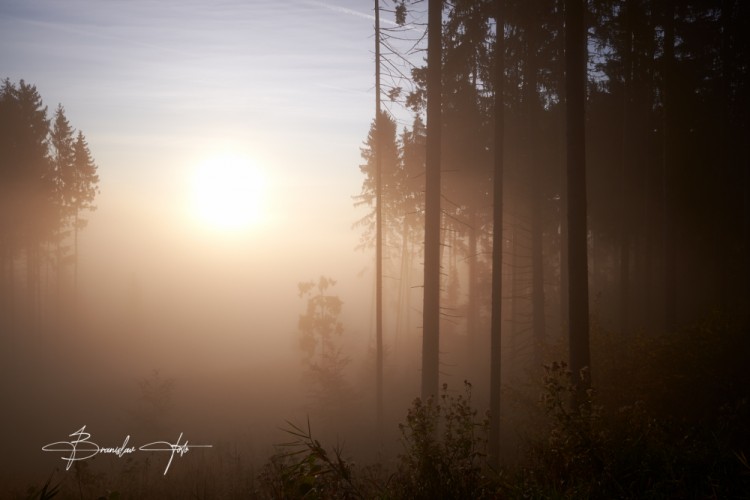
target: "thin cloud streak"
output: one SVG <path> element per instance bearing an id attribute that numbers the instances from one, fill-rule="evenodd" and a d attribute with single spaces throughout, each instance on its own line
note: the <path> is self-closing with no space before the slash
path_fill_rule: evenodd
<path id="1" fill-rule="evenodd" d="M 335 5 L 316 0 L 307 0 L 305 3 L 325 8 L 332 11 L 362 18 L 367 19 L 374 21 L 375 17 L 373 14 L 368 14 L 337 5 Z M 381 22 L 394 26 L 398 26 L 395 22 L 381 17 Z"/>

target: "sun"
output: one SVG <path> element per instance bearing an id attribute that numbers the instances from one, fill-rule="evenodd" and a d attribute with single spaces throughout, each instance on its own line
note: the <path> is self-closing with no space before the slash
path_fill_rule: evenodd
<path id="1" fill-rule="evenodd" d="M 260 171 L 249 158 L 236 154 L 226 153 L 210 157 L 197 165 L 192 176 L 191 197 L 191 206 L 194 217 L 203 224 L 215 229 L 234 231 L 244 230 L 257 225 L 262 221 L 265 196 L 265 183 Z"/>

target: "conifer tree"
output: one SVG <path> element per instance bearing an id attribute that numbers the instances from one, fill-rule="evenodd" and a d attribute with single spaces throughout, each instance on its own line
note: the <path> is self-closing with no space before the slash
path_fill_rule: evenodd
<path id="1" fill-rule="evenodd" d="M 81 217 L 81 213 L 85 211 L 93 211 L 97 207 L 92 203 L 99 192 L 99 177 L 97 172 L 98 168 L 92 157 L 88 144 L 83 133 L 79 130 L 74 145 L 74 156 L 72 182 L 68 191 L 70 197 L 73 216 L 73 235 L 74 269 L 73 273 L 74 285 L 74 298 L 77 294 L 78 266 L 78 233 L 87 225 L 87 220 Z"/>

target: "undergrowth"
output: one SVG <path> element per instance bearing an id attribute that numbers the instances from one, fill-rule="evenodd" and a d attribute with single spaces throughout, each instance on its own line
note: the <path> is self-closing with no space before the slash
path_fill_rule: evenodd
<path id="1" fill-rule="evenodd" d="M 750 498 L 750 404 L 745 380 L 750 340 L 746 329 L 733 329 L 723 324 L 704 324 L 678 336 L 629 339 L 628 343 L 606 338 L 595 339 L 593 380 L 600 386 L 574 398 L 573 375 L 563 361 L 545 365 L 537 408 L 528 412 L 525 439 L 516 459 L 495 470 L 486 464 L 487 422 L 471 404 L 471 385 L 466 382 L 463 393 L 452 394 L 445 385 L 439 397 L 414 400 L 400 426 L 402 452 L 391 460 L 364 466 L 355 463 L 342 446 L 327 447 L 314 436 L 309 420 L 303 427 L 288 423 L 289 442 L 279 446 L 257 473 L 231 456 L 232 469 L 211 468 L 210 462 L 187 473 L 177 489 L 163 487 L 155 494 L 149 491 L 161 481 L 153 467 L 131 467 L 106 480 L 82 469 L 58 482 L 49 481 L 41 488 L 32 488 L 13 498 L 98 498 L 85 492 L 116 498 L 182 498 L 187 494 L 195 498 L 366 499 L 597 498 Z"/>

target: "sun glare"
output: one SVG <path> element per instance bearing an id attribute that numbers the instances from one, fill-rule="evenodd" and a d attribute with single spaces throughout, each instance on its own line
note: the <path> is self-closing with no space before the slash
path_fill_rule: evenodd
<path id="1" fill-rule="evenodd" d="M 242 230 L 257 225 L 263 219 L 264 189 L 264 180 L 256 166 L 247 157 L 231 154 L 222 154 L 208 159 L 196 166 L 192 181 L 192 209 L 195 217 L 204 224 L 212 228 L 224 230 Z"/>

